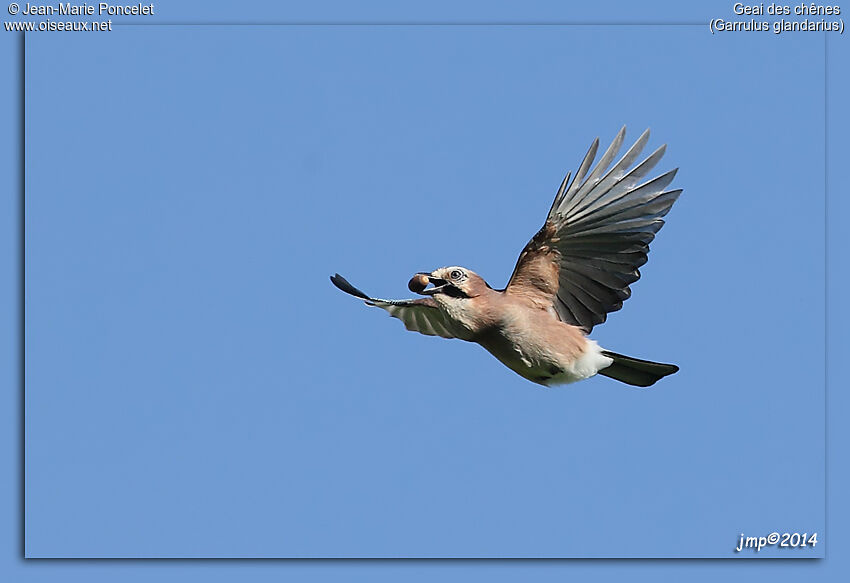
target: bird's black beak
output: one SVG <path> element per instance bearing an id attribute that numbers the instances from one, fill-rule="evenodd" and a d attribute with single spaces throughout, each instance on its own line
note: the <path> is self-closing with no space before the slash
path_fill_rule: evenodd
<path id="1" fill-rule="evenodd" d="M 426 295 L 433 295 L 439 292 L 448 285 L 449 285 L 447 281 L 442 279 L 433 277 L 429 277 L 429 283 L 434 285 L 434 287 L 425 289 L 421 291 L 421 294 Z"/>

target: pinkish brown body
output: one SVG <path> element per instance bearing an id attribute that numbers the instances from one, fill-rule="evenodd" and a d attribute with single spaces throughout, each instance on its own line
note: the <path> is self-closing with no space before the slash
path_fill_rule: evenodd
<path id="1" fill-rule="evenodd" d="M 462 302 L 455 302 L 451 296 L 437 293 L 432 295 L 438 306 L 456 324 L 455 337 L 478 343 L 511 370 L 531 381 L 545 386 L 574 382 L 592 376 L 612 363 L 612 359 L 601 354 L 601 350 L 595 342 L 586 338 L 580 329 L 559 321 L 555 311 L 536 301 L 534 295 L 498 291 L 491 288 L 481 277 L 467 269 L 456 267 L 447 267 L 433 271 L 433 279 L 451 281 L 450 274 L 455 271 L 463 274 L 463 281 L 453 283 L 468 297 Z"/>

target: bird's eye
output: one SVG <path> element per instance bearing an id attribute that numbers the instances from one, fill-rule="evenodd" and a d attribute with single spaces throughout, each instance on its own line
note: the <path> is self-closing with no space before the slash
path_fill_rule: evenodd
<path id="1" fill-rule="evenodd" d="M 453 280 L 458 281 L 462 279 L 463 275 L 463 273 L 459 270 L 452 270 L 450 273 L 450 278 Z"/>

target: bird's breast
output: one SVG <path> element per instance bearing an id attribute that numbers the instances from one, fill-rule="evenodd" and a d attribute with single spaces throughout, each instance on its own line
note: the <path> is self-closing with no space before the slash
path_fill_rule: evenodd
<path id="1" fill-rule="evenodd" d="M 596 343 L 584 337 L 580 330 L 552 318 L 547 312 L 540 310 L 538 314 L 526 312 L 505 319 L 500 326 L 493 328 L 480 335 L 476 341 L 510 369 L 536 384 L 549 385 L 574 382 L 592 376 L 610 363 L 610 359 L 601 355 L 601 350 Z"/>
<path id="2" fill-rule="evenodd" d="M 457 330 L 463 330 L 462 338 L 472 340 L 483 332 L 495 326 L 497 322 L 492 306 L 478 298 L 453 298 L 448 296 L 440 295 L 435 298 L 444 314 Z"/>

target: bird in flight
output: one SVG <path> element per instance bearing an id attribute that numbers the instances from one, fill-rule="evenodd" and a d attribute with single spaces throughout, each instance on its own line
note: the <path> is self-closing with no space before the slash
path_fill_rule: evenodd
<path id="1" fill-rule="evenodd" d="M 631 293 L 629 286 L 640 278 L 639 268 L 648 260 L 649 244 L 664 224 L 663 218 L 683 191 L 665 190 L 674 179 L 676 168 L 650 180 L 644 180 L 666 151 L 664 145 L 635 165 L 650 136 L 647 129 L 616 163 L 612 164 L 622 145 L 626 134 L 624 126 L 592 170 L 600 139 L 593 142 L 571 183 L 568 173 L 557 192 L 545 222 L 522 251 L 505 290 L 494 290 L 483 278 L 466 267 L 452 266 L 415 274 L 408 284 L 409 290 L 426 297 L 392 301 L 370 297 L 336 273 L 330 281 L 341 290 L 383 310 L 402 321 L 407 329 L 424 334 L 478 343 L 510 369 L 526 379 L 544 386 L 575 382 L 600 374 L 634 386 L 646 387 L 678 370 L 677 366 L 638 359 L 606 350 L 587 337 L 595 325 L 605 322 L 608 313 L 619 310 Z"/>

